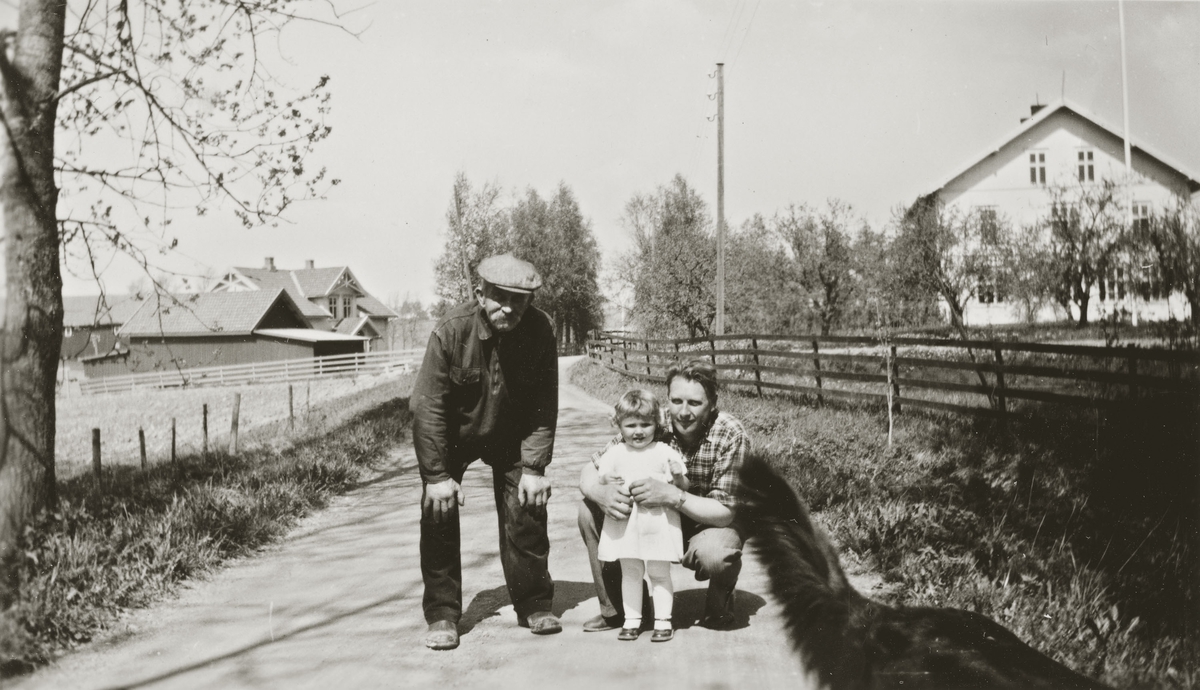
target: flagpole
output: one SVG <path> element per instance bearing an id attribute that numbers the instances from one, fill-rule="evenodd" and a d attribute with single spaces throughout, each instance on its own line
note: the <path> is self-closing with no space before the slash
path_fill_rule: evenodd
<path id="1" fill-rule="evenodd" d="M 1129 132 L 1129 108 L 1128 85 L 1125 33 L 1124 6 L 1124 0 L 1118 0 L 1122 81 L 1123 111 L 1123 124 L 1124 128 L 1123 137 L 1125 170 L 1126 214 L 1127 228 L 1132 229 L 1133 215 L 1132 180 L 1131 147 Z M 1136 327 L 1138 322 L 1137 313 L 1136 293 L 1137 281 L 1135 275 L 1137 268 L 1134 262 L 1130 259 L 1129 284 L 1127 291 L 1130 301 L 1131 323 Z"/>

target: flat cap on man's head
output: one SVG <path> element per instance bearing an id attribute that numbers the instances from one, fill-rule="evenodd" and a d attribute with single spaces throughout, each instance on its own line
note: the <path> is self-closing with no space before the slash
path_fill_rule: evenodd
<path id="1" fill-rule="evenodd" d="M 477 266 L 477 272 L 480 278 L 496 287 L 510 292 L 521 293 L 531 293 L 542 286 L 542 278 L 533 265 L 509 254 L 503 254 L 486 258 Z"/>

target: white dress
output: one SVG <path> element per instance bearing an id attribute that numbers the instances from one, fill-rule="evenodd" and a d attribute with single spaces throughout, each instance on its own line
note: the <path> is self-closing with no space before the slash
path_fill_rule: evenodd
<path id="1" fill-rule="evenodd" d="M 666 507 L 645 508 L 634 503 L 628 519 L 620 520 L 605 516 L 599 546 L 599 560 L 614 561 L 624 558 L 678 562 L 683 558 L 683 545 L 680 515 L 674 508 Z M 677 451 L 664 443 L 655 442 L 641 450 L 632 449 L 624 443 L 617 443 L 602 455 L 597 466 L 600 476 L 617 475 L 623 479 L 625 485 L 642 478 L 653 478 L 672 483 L 671 465 L 675 464 L 682 471 L 685 466 L 684 459 Z"/>

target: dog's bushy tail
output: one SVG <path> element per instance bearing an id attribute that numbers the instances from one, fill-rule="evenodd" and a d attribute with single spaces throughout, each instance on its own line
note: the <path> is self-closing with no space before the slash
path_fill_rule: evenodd
<path id="1" fill-rule="evenodd" d="M 823 683 L 836 688 L 858 688 L 867 684 L 862 626 L 858 624 L 871 604 L 849 584 L 828 537 L 812 523 L 807 509 L 785 478 L 760 455 L 745 458 L 740 474 L 738 519 L 758 550 L 767 568 L 773 595 L 783 605 L 785 622 L 794 644 L 808 668 L 816 672 Z"/>

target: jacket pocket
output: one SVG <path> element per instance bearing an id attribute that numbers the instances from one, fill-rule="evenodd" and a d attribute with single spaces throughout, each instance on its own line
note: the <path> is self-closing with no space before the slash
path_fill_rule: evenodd
<path id="1" fill-rule="evenodd" d="M 476 385 L 480 382 L 481 369 L 477 367 L 467 368 L 469 367 L 460 367 L 452 366 L 450 369 L 450 378 L 452 383 L 456 386 L 463 386 Z"/>

